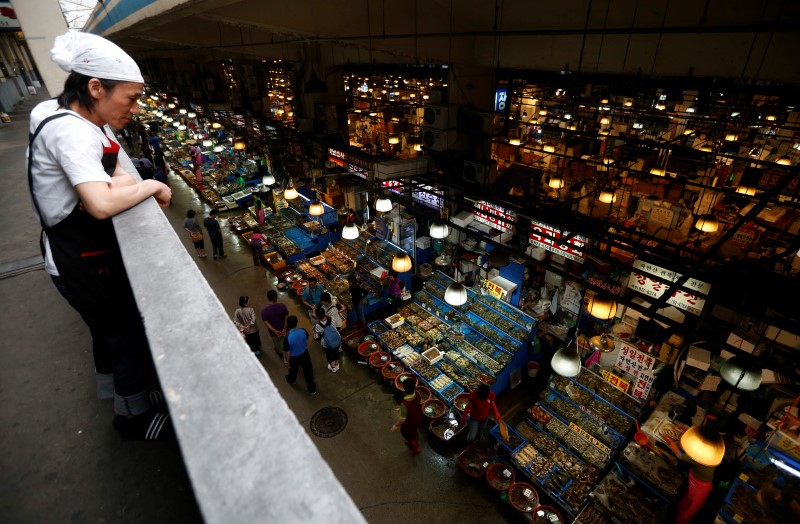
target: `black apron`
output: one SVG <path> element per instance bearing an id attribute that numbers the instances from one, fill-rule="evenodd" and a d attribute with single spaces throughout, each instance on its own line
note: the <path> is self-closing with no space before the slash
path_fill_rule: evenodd
<path id="1" fill-rule="evenodd" d="M 80 312 L 86 322 L 93 328 L 106 333 L 122 334 L 142 330 L 141 320 L 123 263 L 113 224 L 111 219 L 100 220 L 93 217 L 78 203 L 69 215 L 59 223 L 49 227 L 44 225 L 38 202 L 34 196 L 32 171 L 35 140 L 43 127 L 52 120 L 66 116 L 77 117 L 71 113 L 66 112 L 53 115 L 43 120 L 31 137 L 29 145 L 28 181 L 32 197 L 44 231 L 47 235 L 52 256 L 62 281 L 68 292 L 71 305 Z M 120 146 L 109 138 L 110 146 L 103 149 L 102 166 L 110 177 L 115 170 Z M 42 241 L 42 250 L 44 255 L 44 246 Z"/>

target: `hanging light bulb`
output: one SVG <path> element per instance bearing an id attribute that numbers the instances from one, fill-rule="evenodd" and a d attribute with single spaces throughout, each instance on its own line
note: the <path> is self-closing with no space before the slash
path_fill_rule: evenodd
<path id="1" fill-rule="evenodd" d="M 375 207 L 376 211 L 385 213 L 391 211 L 393 207 L 391 200 L 387 198 L 383 197 L 384 198 L 378 198 L 376 202 Z"/>
<path id="2" fill-rule="evenodd" d="M 717 218 L 713 215 L 708 214 L 704 214 L 699 216 L 694 226 L 698 230 L 705 233 L 711 233 L 716 232 L 719 228 L 719 222 Z"/>
<path id="3" fill-rule="evenodd" d="M 593 317 L 602 320 L 609 320 L 616 315 L 617 305 L 616 301 L 610 298 L 595 293 L 591 298 L 585 308 L 587 313 Z"/>
<path id="4" fill-rule="evenodd" d="M 591 349 L 596 351 L 600 351 L 606 353 L 613 351 L 615 347 L 615 344 L 612 337 L 608 336 L 605 332 L 600 335 L 596 336 L 590 338 L 588 342 Z"/>
<path id="5" fill-rule="evenodd" d="M 353 224 L 348 224 L 343 227 L 342 232 L 342 238 L 349 240 L 353 240 L 359 238 L 359 231 L 357 226 Z"/>
<path id="6" fill-rule="evenodd" d="M 466 303 L 468 299 L 468 294 L 464 285 L 458 282 L 454 282 L 447 287 L 444 296 L 445 302 L 450 305 L 458 307 Z"/>
<path id="7" fill-rule="evenodd" d="M 313 216 L 320 216 L 324 214 L 324 208 L 321 202 L 316 200 L 310 204 L 308 213 Z"/>
<path id="8" fill-rule="evenodd" d="M 569 346 L 561 347 L 553 356 L 551 360 L 551 366 L 553 371 L 559 375 L 566 377 L 575 377 L 580 373 L 581 365 L 581 359 L 577 352 L 577 348 L 570 344 Z"/>
<path id="9" fill-rule="evenodd" d="M 729 384 L 739 389 L 747 391 L 755 391 L 760 387 L 762 379 L 762 369 L 748 365 L 738 357 L 734 356 L 726 361 L 720 369 L 720 376 Z"/>
<path id="10" fill-rule="evenodd" d="M 715 424 L 709 425 L 693 426 L 683 434 L 680 440 L 681 445 L 686 454 L 694 461 L 702 465 L 711 467 L 719 465 L 722 461 L 725 450 L 725 446 L 724 441 L 718 431 Z"/>
<path id="11" fill-rule="evenodd" d="M 263 184 L 268 186 L 272 185 L 276 183 L 276 181 L 273 175 L 272 174 L 268 174 L 264 176 L 263 175 L 262 182 Z"/>
<path id="12" fill-rule="evenodd" d="M 553 189 L 560 189 L 564 187 L 564 182 L 563 178 L 557 175 L 551 177 L 548 183 L 548 186 Z"/>
<path id="13" fill-rule="evenodd" d="M 450 228 L 448 224 L 434 222 L 430 227 L 429 233 L 431 238 L 438 239 L 442 239 L 448 237 L 450 233 Z"/>
<path id="14" fill-rule="evenodd" d="M 616 193 L 611 189 L 605 188 L 600 191 L 598 198 L 599 201 L 606 204 L 610 204 L 615 202 L 616 198 Z"/>
<path id="15" fill-rule="evenodd" d="M 284 199 L 288 200 L 292 200 L 297 198 L 298 197 L 298 193 L 296 189 L 292 186 L 291 185 L 285 189 L 284 194 Z"/>
<path id="16" fill-rule="evenodd" d="M 397 272 L 400 273 L 408 271 L 412 268 L 412 263 L 410 258 L 406 253 L 401 255 L 395 255 L 392 262 L 392 269 Z"/>

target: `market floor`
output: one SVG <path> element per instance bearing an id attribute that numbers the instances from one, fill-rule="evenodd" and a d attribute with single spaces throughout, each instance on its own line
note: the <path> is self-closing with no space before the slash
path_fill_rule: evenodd
<path id="1" fill-rule="evenodd" d="M 327 371 L 325 355 L 317 341 L 310 344 L 318 395 L 313 397 L 308 394 L 301 372 L 296 386 L 290 386 L 284 379 L 286 369 L 262 326 L 261 333 L 263 349 L 260 361 L 292 410 L 367 520 L 374 523 L 401 523 L 504 522 L 518 520 L 517 516 L 484 481 L 476 481 L 463 474 L 456 464 L 457 454 L 466 446 L 463 441 L 445 445 L 430 435 L 423 435 L 423 454 L 411 458 L 400 434 L 388 431 L 394 421 L 397 402 L 390 387 L 366 366 L 358 364 L 350 353 L 346 351 L 339 373 Z M 233 314 L 241 295 L 249 295 L 251 304 L 258 312 L 266 302 L 266 291 L 277 288 L 277 279 L 271 270 L 253 265 L 249 244 L 227 227 L 226 218 L 238 212 L 220 213 L 227 258 L 219 259 L 193 257 L 224 306 Z M 177 174 L 170 174 L 170 183 L 173 190 L 173 205 L 165 211 L 188 251 L 194 254 L 194 249 L 182 225 L 187 210 L 192 208 L 203 218 L 211 208 Z M 328 406 L 339 407 L 347 413 L 348 422 L 344 431 L 332 438 L 319 438 L 310 431 L 310 419 L 317 410 Z M 279 301 L 286 304 L 291 314 L 298 316 L 301 326 L 312 331 L 307 311 L 297 296 L 279 290 Z"/>
<path id="2" fill-rule="evenodd" d="M 89 334 L 79 317 L 58 294 L 43 269 L 38 249 L 39 227 L 32 211 L 24 175 L 28 112 L 48 95 L 42 92 L 13 108 L 11 123 L 0 126 L 0 219 L 4 225 L 0 238 L 0 294 L 6 307 L 0 321 L 3 336 L 0 360 L 0 472 L 0 512 L 3 522 L 139 523 L 144 522 L 196 523 L 202 521 L 176 444 L 122 441 L 111 426 L 112 412 L 110 402 L 95 399 Z M 423 453 L 412 459 L 398 434 L 389 432 L 396 404 L 391 391 L 366 367 L 345 356 L 340 373 L 332 374 L 326 370 L 324 357 L 316 342 L 312 348 L 319 394 L 313 398 L 307 393 L 301 376 L 294 388 L 285 382 L 283 364 L 263 335 L 264 351 L 260 360 L 271 378 L 367 520 L 373 523 L 517 522 L 520 517 L 483 482 L 467 478 L 454 463 L 461 444 L 440 448 L 423 435 Z M 273 274 L 253 265 L 248 245 L 225 227 L 226 259 L 194 259 L 226 308 L 233 313 L 240 295 L 249 295 L 256 308 L 264 304 L 266 291 L 277 285 Z M 187 208 L 193 208 L 203 217 L 207 210 L 194 190 L 173 174 L 169 178 L 175 194 L 174 205 L 164 211 L 187 249 L 193 250 L 182 224 Z M 333 438 L 319 438 L 310 433 L 309 422 L 316 410 L 332 405 L 347 411 L 348 427 Z M 308 320 L 297 299 L 284 294 L 280 297 L 308 328 Z M 275 497 L 281 488 L 264 486 Z"/>

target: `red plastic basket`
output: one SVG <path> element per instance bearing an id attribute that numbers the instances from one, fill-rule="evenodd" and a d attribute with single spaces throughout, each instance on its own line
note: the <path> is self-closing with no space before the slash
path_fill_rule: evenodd
<path id="1" fill-rule="evenodd" d="M 532 485 L 522 482 L 516 482 L 508 489 L 508 499 L 510 504 L 519 511 L 525 513 L 532 513 L 539 505 L 539 498 L 538 493 Z M 530 496 L 525 496 L 525 490 L 529 490 L 531 494 Z"/>
<path id="2" fill-rule="evenodd" d="M 514 484 L 515 478 L 514 469 L 509 465 L 502 463 L 494 463 L 487 468 L 486 473 L 486 478 L 489 485 L 494 489 L 498 491 L 506 491 Z M 506 476 L 502 473 L 506 471 L 510 472 L 510 476 Z"/>

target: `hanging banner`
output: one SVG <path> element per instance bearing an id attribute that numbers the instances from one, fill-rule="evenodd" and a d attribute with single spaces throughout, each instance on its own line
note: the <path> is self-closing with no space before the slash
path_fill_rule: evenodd
<path id="1" fill-rule="evenodd" d="M 585 254 L 583 250 L 587 242 L 586 238 L 578 235 L 574 235 L 565 242 L 558 241 L 563 237 L 567 237 L 571 233 L 563 231 L 539 222 L 532 221 L 531 226 L 531 232 L 529 238 L 529 243 L 535 245 L 574 261 L 581 263 L 585 262 Z"/>
<path id="2" fill-rule="evenodd" d="M 629 288 L 654 298 L 661 298 L 669 286 L 664 281 L 675 283 L 683 275 L 637 259 L 632 265 L 640 272 L 633 271 L 628 282 Z M 666 303 L 695 315 L 700 315 L 706 301 L 697 294 L 679 289 L 676 289 Z M 703 295 L 707 295 L 711 288 L 709 284 L 689 277 L 683 287 L 694 290 Z M 649 275 L 657 276 L 660 280 L 651 279 Z"/>
<path id="3" fill-rule="evenodd" d="M 473 216 L 475 220 L 482 223 L 505 232 L 514 232 L 514 228 L 515 214 L 511 211 L 485 201 L 474 202 Z"/>
<path id="4" fill-rule="evenodd" d="M 421 185 L 422 190 L 416 190 L 412 191 L 412 200 L 422 205 L 436 210 L 440 210 L 444 204 L 443 198 L 435 193 L 435 188 L 428 185 Z"/>

